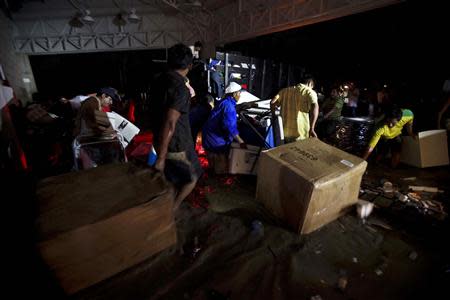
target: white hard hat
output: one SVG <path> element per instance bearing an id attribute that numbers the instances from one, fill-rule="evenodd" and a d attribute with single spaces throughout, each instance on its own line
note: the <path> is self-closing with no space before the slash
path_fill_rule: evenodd
<path id="1" fill-rule="evenodd" d="M 230 82 L 228 86 L 226 87 L 225 92 L 227 94 L 233 93 L 241 90 L 242 89 L 241 85 L 240 85 L 235 82 Z"/>

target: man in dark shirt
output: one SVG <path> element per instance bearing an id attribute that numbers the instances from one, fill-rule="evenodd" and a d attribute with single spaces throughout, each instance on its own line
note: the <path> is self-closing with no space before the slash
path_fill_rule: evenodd
<path id="1" fill-rule="evenodd" d="M 193 55 L 191 49 L 182 44 L 177 44 L 169 49 L 168 54 L 168 66 L 170 70 L 157 79 L 152 97 L 151 107 L 152 127 L 154 135 L 155 147 L 158 157 L 155 163 L 155 168 L 165 174 L 166 178 L 174 184 L 178 191 L 175 200 L 175 208 L 177 208 L 193 189 L 202 172 L 195 150 L 191 135 L 191 130 L 189 120 L 190 92 L 186 84 L 188 82 L 186 76 L 192 64 Z"/>

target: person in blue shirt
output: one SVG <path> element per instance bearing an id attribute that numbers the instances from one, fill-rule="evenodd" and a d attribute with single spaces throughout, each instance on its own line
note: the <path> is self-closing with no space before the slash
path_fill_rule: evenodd
<path id="1" fill-rule="evenodd" d="M 202 131 L 202 140 L 203 148 L 206 150 L 209 164 L 216 174 L 226 173 L 228 170 L 227 165 L 229 164 L 227 159 L 231 144 L 234 140 L 238 142 L 242 148 L 246 148 L 246 145 L 240 136 L 237 127 L 237 118 L 236 105 L 240 98 L 241 86 L 235 82 L 231 82 L 226 89 L 224 98 L 215 105 Z"/>

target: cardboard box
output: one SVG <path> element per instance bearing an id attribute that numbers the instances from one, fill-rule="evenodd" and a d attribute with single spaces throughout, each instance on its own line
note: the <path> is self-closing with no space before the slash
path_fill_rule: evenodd
<path id="1" fill-rule="evenodd" d="M 301 234 L 308 234 L 337 218 L 358 201 L 358 197 L 362 176 L 367 166 L 366 162 L 360 158 L 326 144 L 314 138 L 308 139 L 285 145 L 262 152 L 259 160 L 257 190 L 256 198 L 263 203 L 265 207 L 277 217 L 284 220 L 296 231 Z"/>
<path id="2" fill-rule="evenodd" d="M 173 194 L 171 188 L 159 174 L 149 169 L 142 169 L 127 163 L 122 164 L 111 164 L 88 170 L 66 174 L 46 179 L 40 183 L 37 190 L 38 210 L 39 214 L 37 222 L 38 236 L 38 248 L 43 259 L 68 294 L 72 294 L 120 272 L 142 261 L 176 243 L 176 230 L 173 217 Z"/>
<path id="3" fill-rule="evenodd" d="M 447 134 L 446 130 L 431 130 L 418 133 L 418 139 L 416 140 L 408 136 L 403 138 L 401 160 L 403 163 L 421 168 L 428 167 L 447 165 L 449 164 L 448 148 L 447 141 Z"/>
<path id="4" fill-rule="evenodd" d="M 233 143 L 230 150 L 228 162 L 229 172 L 231 174 L 251 174 L 255 175 L 257 168 L 257 163 L 261 148 L 256 146 L 247 145 L 247 149 L 241 149 L 237 143 Z"/>

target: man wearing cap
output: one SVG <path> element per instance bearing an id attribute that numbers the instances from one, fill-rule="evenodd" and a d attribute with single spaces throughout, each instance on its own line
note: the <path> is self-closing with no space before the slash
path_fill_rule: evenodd
<path id="1" fill-rule="evenodd" d="M 82 102 L 76 118 L 74 133 L 76 137 L 81 136 L 114 137 L 115 132 L 105 112 L 112 103 L 113 100 L 117 101 L 120 99 L 115 89 L 111 88 L 102 88 L 95 94 L 86 99 Z M 109 148 L 103 148 L 89 147 L 85 149 L 83 147 L 77 155 L 82 169 L 86 169 L 96 167 L 98 163 L 115 162 L 120 160 L 120 154 L 116 151 L 109 151 Z"/>
<path id="2" fill-rule="evenodd" d="M 154 166 L 157 170 L 164 172 L 165 176 L 177 189 L 175 200 L 174 208 L 177 208 L 186 197 L 191 193 L 202 173 L 201 167 L 196 153 L 191 135 L 191 130 L 189 120 L 189 111 L 191 95 L 188 85 L 187 75 L 192 65 L 193 55 L 191 49 L 185 45 L 181 44 L 177 44 L 168 49 L 168 63 L 169 71 L 159 76 L 154 84 L 154 88 L 151 97 L 151 113 L 152 129 L 154 136 L 154 145 L 157 155 L 157 159 Z"/>
<path id="3" fill-rule="evenodd" d="M 76 119 L 75 132 L 75 136 L 80 134 L 85 135 L 101 134 L 107 131 L 112 131 L 110 124 L 108 125 L 109 121 L 104 124 L 98 124 L 98 112 L 104 111 L 108 111 L 110 106 L 114 100 L 119 102 L 120 98 L 115 89 L 110 87 L 100 89 L 95 95 L 94 95 L 84 100 L 81 104 L 80 109 L 77 115 Z"/>
<path id="4" fill-rule="evenodd" d="M 300 84 L 282 89 L 271 101 L 272 109 L 278 106 L 281 108 L 281 115 L 283 123 L 284 136 L 287 143 L 305 139 L 311 137 L 317 137 L 315 130 L 315 126 L 319 112 L 318 98 L 317 93 L 313 90 L 314 86 L 314 79 L 308 75 Z M 312 118 L 308 117 L 312 111 Z"/>
<path id="5" fill-rule="evenodd" d="M 226 89 L 224 98 L 215 105 L 203 129 L 203 136 L 202 141 L 204 149 L 207 150 L 208 160 L 215 172 L 219 174 L 227 172 L 227 155 L 233 140 L 237 141 L 243 149 L 247 147 L 239 134 L 237 127 L 237 118 L 236 105 L 240 98 L 241 86 L 235 82 L 231 82 Z"/>

